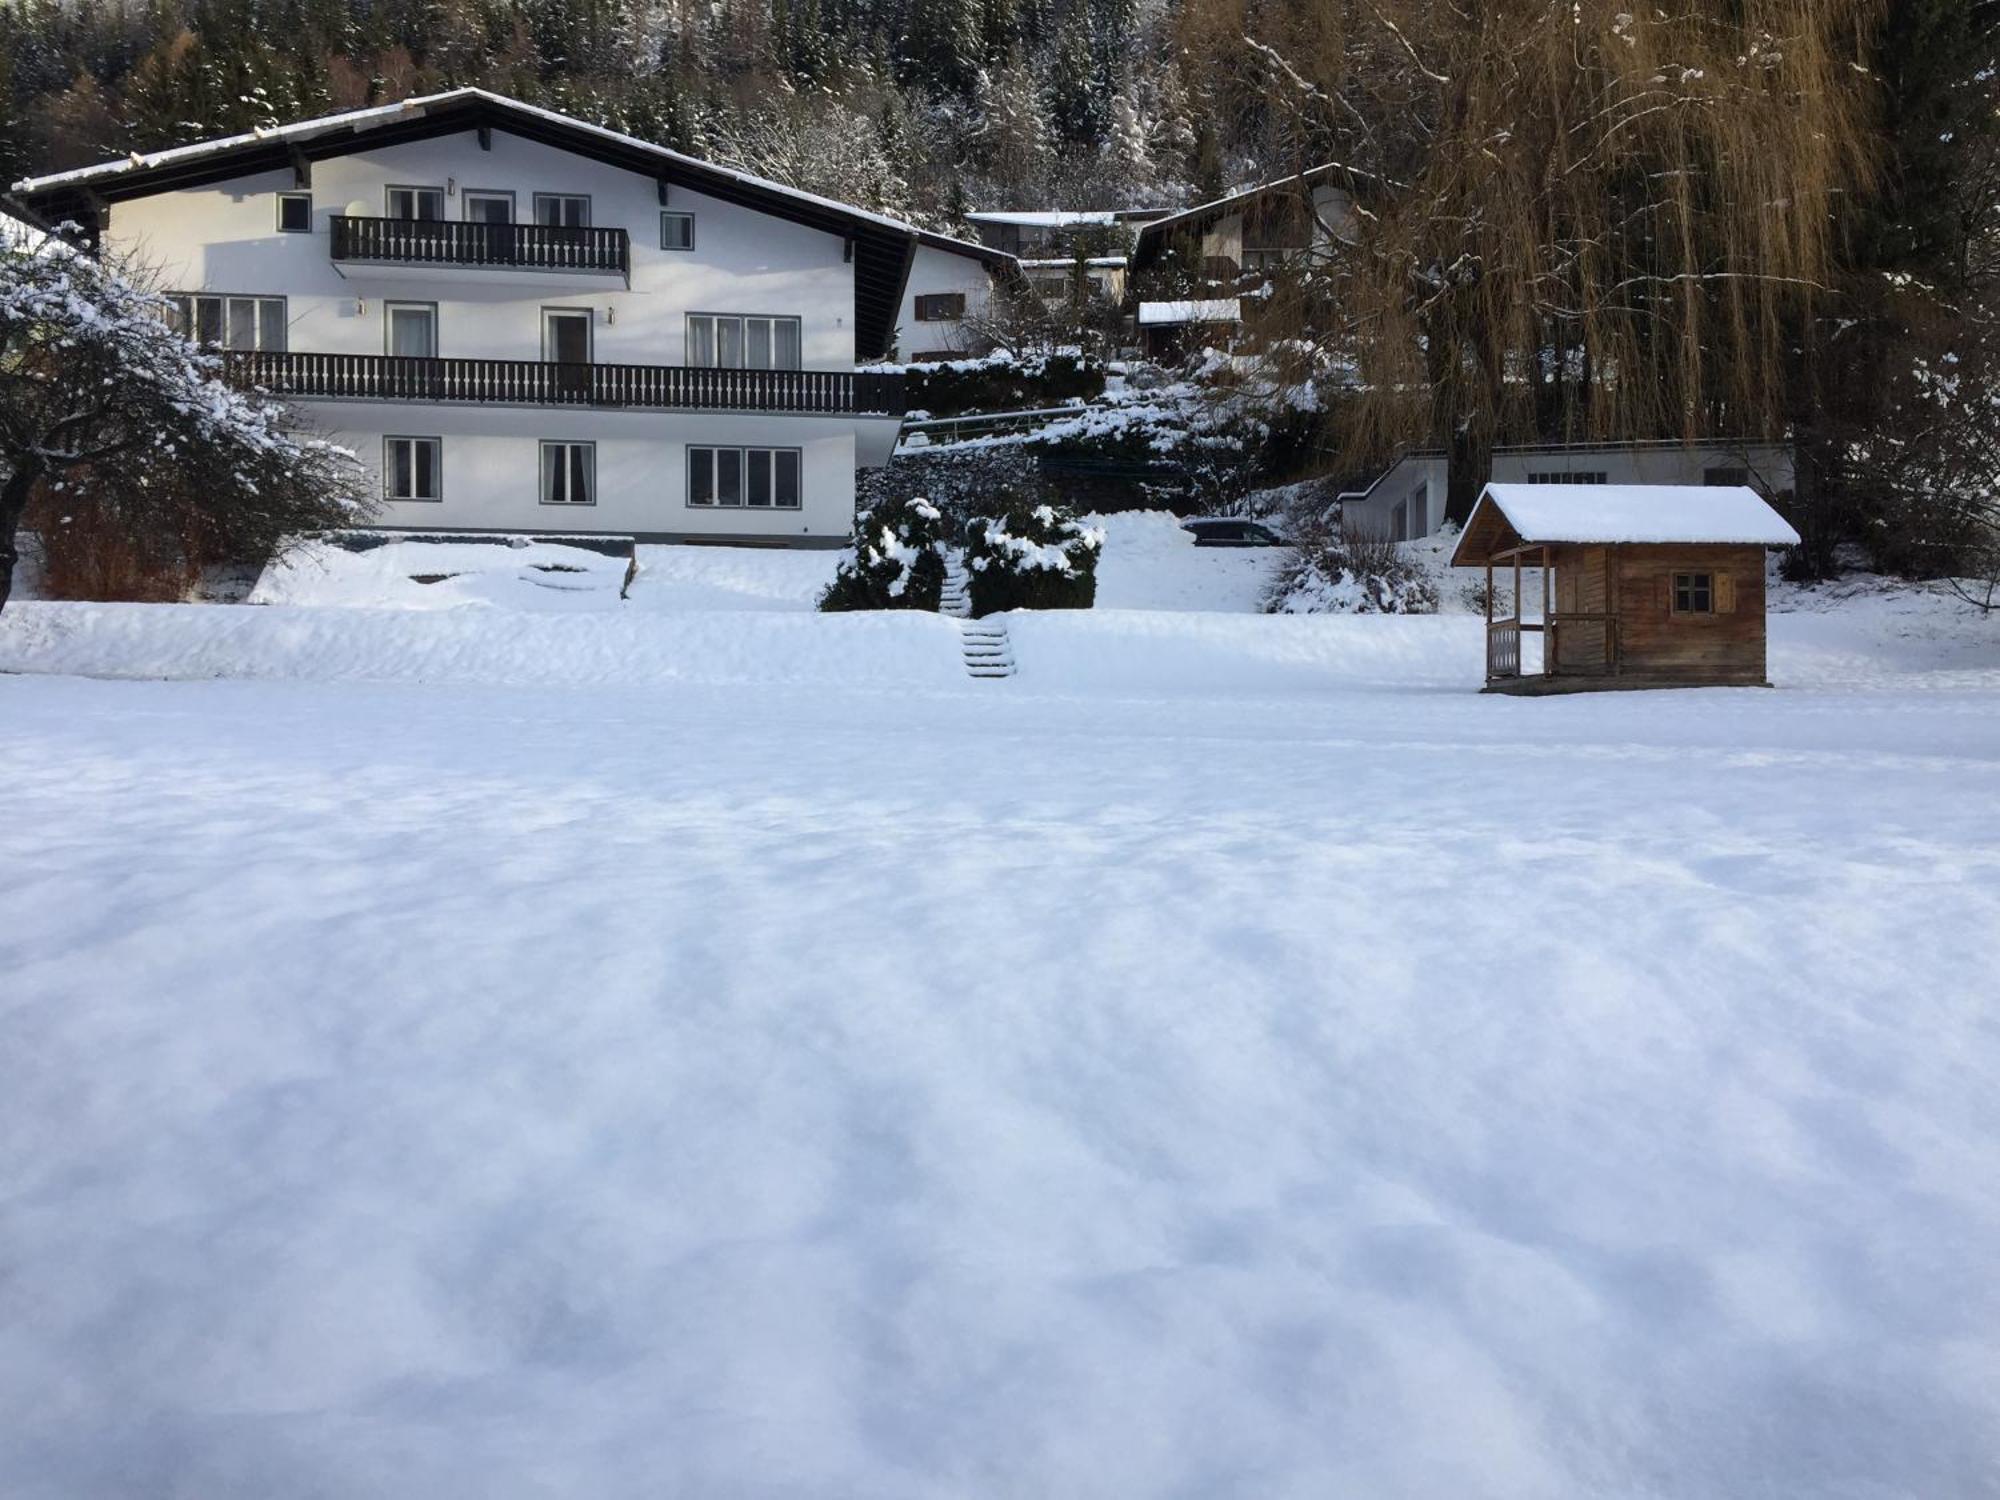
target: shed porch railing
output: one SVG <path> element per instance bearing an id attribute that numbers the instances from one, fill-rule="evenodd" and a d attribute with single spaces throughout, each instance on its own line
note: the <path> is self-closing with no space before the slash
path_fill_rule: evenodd
<path id="1" fill-rule="evenodd" d="M 1522 634 L 1527 631 L 1542 635 L 1541 675 L 1548 679 L 1560 675 L 1614 673 L 1619 662 L 1617 617 L 1605 611 L 1560 611 L 1553 605 L 1551 548 L 1529 544 L 1497 553 L 1486 560 L 1486 680 L 1490 682 L 1522 677 Z M 1596 661 L 1564 660 L 1562 644 L 1566 633 L 1582 628 L 1601 628 L 1601 651 Z M 1542 594 L 1541 617 L 1535 621 L 1522 618 L 1522 575 L 1525 557 L 1534 553 L 1541 576 Z M 1506 562 L 1513 563 L 1513 613 L 1508 617 L 1494 618 L 1494 564 Z"/>

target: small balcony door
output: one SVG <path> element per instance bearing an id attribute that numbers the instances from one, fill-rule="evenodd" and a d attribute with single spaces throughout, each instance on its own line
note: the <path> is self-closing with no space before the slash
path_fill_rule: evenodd
<path id="1" fill-rule="evenodd" d="M 593 314 L 591 309 L 545 308 L 543 312 L 543 358 L 560 366 L 554 373 L 557 390 L 575 395 L 588 392 L 591 375 L 590 366 L 593 356 Z"/>
<path id="2" fill-rule="evenodd" d="M 437 307 L 431 303 L 392 303 L 387 304 L 385 310 L 385 338 L 387 353 L 396 357 L 429 359 L 437 357 Z"/>
<path id="3" fill-rule="evenodd" d="M 513 220 L 514 199 L 512 192 L 467 189 L 462 194 L 463 217 L 469 222 L 500 225 L 511 224 Z"/>

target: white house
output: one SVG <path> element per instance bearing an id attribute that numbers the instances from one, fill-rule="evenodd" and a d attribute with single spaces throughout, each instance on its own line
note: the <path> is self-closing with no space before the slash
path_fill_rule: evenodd
<path id="1" fill-rule="evenodd" d="M 980 245 L 921 230 L 908 275 L 897 332 L 896 347 L 901 359 L 954 358 L 973 352 L 975 323 L 990 312 L 996 288 L 1021 274 L 1014 256 Z"/>
<path id="2" fill-rule="evenodd" d="M 286 396 L 375 471 L 386 503 L 377 525 L 403 530 L 529 532 L 839 545 L 852 531 L 856 469 L 886 461 L 904 409 L 900 376 L 856 370 L 885 356 L 923 297 L 965 292 L 1005 256 L 477 89 L 461 89 L 21 182 L 21 200 L 50 220 L 74 220 L 153 276 L 193 333 L 228 350 L 236 376 Z"/>
<path id="3" fill-rule="evenodd" d="M 1556 445 L 1516 445 L 1495 447 L 1486 481 L 1497 484 L 1632 486 L 1750 486 L 1766 496 L 1783 496 L 1794 489 L 1793 453 L 1787 445 L 1767 442 L 1730 442 L 1718 440 L 1690 445 L 1672 441 Z M 1342 524 L 1364 533 L 1395 540 L 1417 539 L 1435 533 L 1444 524 L 1449 475 L 1447 456 L 1439 449 L 1405 452 L 1365 489 L 1340 495 Z"/>

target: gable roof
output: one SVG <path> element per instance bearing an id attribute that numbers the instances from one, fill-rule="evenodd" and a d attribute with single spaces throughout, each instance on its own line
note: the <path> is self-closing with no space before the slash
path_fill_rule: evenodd
<path id="1" fill-rule="evenodd" d="M 854 245 L 856 350 L 858 359 L 879 357 L 889 345 L 915 244 L 924 243 L 998 267 L 1010 265 L 1013 257 L 655 144 L 489 91 L 468 87 L 206 141 L 22 181 L 14 186 L 23 201 L 47 218 L 98 226 L 103 205 L 271 170 L 309 171 L 311 161 L 473 130 L 498 130 L 848 239 Z"/>
<path id="2" fill-rule="evenodd" d="M 1359 186 L 1380 184 L 1385 181 L 1370 173 L 1338 163 L 1329 163 L 1232 192 L 1222 197 L 1145 223 L 1137 232 L 1132 258 L 1135 268 L 1149 265 L 1165 248 L 1171 236 L 1181 232 L 1199 229 L 1216 219 L 1237 211 L 1253 200 L 1282 191 L 1316 186 L 1339 175 L 1340 183 Z"/>
<path id="3" fill-rule="evenodd" d="M 1516 545 L 1565 544 L 1686 544 L 1782 546 L 1799 545 L 1799 535 L 1755 490 L 1740 486 L 1543 484 L 1496 483 L 1487 485 L 1467 521 L 1452 560 L 1452 566 L 1482 566 L 1490 555 Z"/>

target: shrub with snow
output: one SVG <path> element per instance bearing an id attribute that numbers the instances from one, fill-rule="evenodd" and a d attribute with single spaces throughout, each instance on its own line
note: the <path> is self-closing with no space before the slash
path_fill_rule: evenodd
<path id="1" fill-rule="evenodd" d="M 965 556 L 972 612 L 976 617 L 1011 609 L 1087 609 L 1093 605 L 1096 589 L 1096 568 L 1106 534 L 1101 528 L 1085 524 L 1068 510 L 1046 501 L 1022 501 L 1000 516 L 977 519 L 969 528 Z"/>
<path id="2" fill-rule="evenodd" d="M 1300 614 L 1347 613 L 1425 614 L 1439 612 L 1438 580 L 1396 542 L 1332 526 L 1324 526 L 1299 534 L 1294 556 L 1277 574 L 1264 608 L 1267 613 Z"/>
<path id="3" fill-rule="evenodd" d="M 941 511 L 924 496 L 882 500 L 857 515 L 854 553 L 842 561 L 834 579 L 818 602 L 822 611 L 907 609 L 937 611 L 945 572 L 937 546 L 946 539 L 948 529 Z"/>

